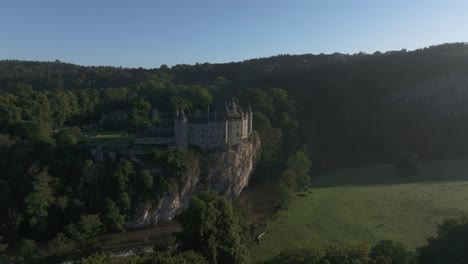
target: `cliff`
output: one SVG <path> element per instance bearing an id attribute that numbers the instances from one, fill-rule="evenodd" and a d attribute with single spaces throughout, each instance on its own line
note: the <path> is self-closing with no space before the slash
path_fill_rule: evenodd
<path id="1" fill-rule="evenodd" d="M 244 142 L 225 151 L 212 153 L 197 157 L 193 162 L 198 168 L 190 171 L 189 175 L 183 175 L 183 181 L 179 181 L 177 185 L 177 190 L 164 196 L 156 203 L 149 206 L 132 220 L 127 223 L 127 228 L 137 228 L 173 219 L 187 205 L 191 197 L 201 190 L 212 190 L 230 200 L 238 196 L 241 192 L 248 184 L 251 175 L 253 174 L 260 150 L 261 145 L 260 140 L 256 133 L 253 133 L 249 139 Z"/>

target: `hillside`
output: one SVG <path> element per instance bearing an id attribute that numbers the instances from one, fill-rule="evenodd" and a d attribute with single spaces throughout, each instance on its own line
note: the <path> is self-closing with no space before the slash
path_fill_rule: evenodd
<path id="1" fill-rule="evenodd" d="M 252 247 L 256 260 L 263 260 L 290 245 L 298 245 L 307 242 L 318 242 L 335 241 L 340 243 L 349 244 L 364 242 L 374 243 L 383 239 L 389 239 L 401 242 L 413 249 L 423 245 L 430 236 L 435 235 L 438 225 L 442 223 L 444 219 L 462 216 L 468 214 L 468 164 L 466 160 L 458 160 L 436 161 L 423 164 L 416 175 L 408 177 L 395 174 L 393 166 L 385 165 L 363 168 L 339 170 L 319 177 L 313 181 L 314 187 L 307 193 L 300 194 L 293 201 L 288 210 L 279 213 L 278 217 L 271 222 L 260 244 Z"/>
<path id="2" fill-rule="evenodd" d="M 131 91 L 128 96 L 132 96 L 132 91 L 145 91 L 173 86 L 205 86 L 214 97 L 213 108 L 221 107 L 228 98 L 237 97 L 244 103 L 248 103 L 272 119 L 271 109 L 267 107 L 273 96 L 269 90 L 273 87 L 285 90 L 294 101 L 299 127 L 294 133 L 285 133 L 286 148 L 292 150 L 306 143 L 316 156 L 316 169 L 352 166 L 392 160 L 394 154 L 404 149 L 416 152 L 426 159 L 461 157 L 468 154 L 468 141 L 462 136 L 468 132 L 468 127 L 458 125 L 468 120 L 462 99 L 454 89 L 445 89 L 445 84 L 455 82 L 458 90 L 467 88 L 462 86 L 464 75 L 468 69 L 468 45 L 464 43 L 453 43 L 424 48 L 413 51 L 404 50 L 370 54 L 326 54 L 282 55 L 229 63 L 162 66 L 158 69 L 132 69 L 113 67 L 88 67 L 58 62 L 0 61 L 0 90 L 12 91 L 18 83 L 26 83 L 39 90 L 67 89 L 72 90 L 124 87 Z M 422 97 L 440 98 L 422 108 L 418 102 L 402 107 L 392 99 L 411 97 L 422 92 Z M 455 96 L 457 103 L 457 120 L 427 118 L 427 112 L 438 113 L 443 106 L 444 117 L 453 112 L 451 108 L 445 106 Z M 168 100 L 157 98 L 166 98 L 168 91 L 164 90 L 158 93 L 149 92 L 150 101 L 162 109 L 168 109 Z M 272 125 L 277 127 L 293 113 L 287 109 L 289 116 L 275 115 Z M 437 89 L 427 87 L 437 81 L 441 81 Z M 420 131 L 434 131 L 422 137 Z M 433 92 L 423 92 L 424 89 L 432 89 Z M 429 146 L 424 143 L 429 141 L 434 142 Z M 120 103 L 120 108 L 129 106 Z"/>

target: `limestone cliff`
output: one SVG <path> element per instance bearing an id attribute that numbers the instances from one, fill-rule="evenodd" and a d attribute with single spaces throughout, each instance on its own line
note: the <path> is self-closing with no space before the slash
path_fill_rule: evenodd
<path id="1" fill-rule="evenodd" d="M 137 228 L 173 219 L 188 203 L 191 196 L 202 190 L 212 190 L 230 200 L 238 196 L 241 192 L 243 188 L 247 186 L 251 175 L 254 172 L 261 145 L 259 137 L 254 132 L 249 139 L 244 142 L 225 151 L 208 154 L 197 158 L 198 169 L 192 171 L 191 175 L 184 175 L 184 181 L 178 183 L 178 190 L 164 196 L 156 203 L 151 205 L 133 220 L 127 223 L 127 228 Z"/>

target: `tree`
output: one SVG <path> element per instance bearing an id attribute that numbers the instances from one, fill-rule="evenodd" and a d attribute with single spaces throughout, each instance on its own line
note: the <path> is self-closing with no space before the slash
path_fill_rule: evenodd
<path id="1" fill-rule="evenodd" d="M 125 212 L 130 209 L 131 205 L 131 201 L 129 196 L 127 192 L 128 183 L 130 178 L 130 176 L 134 174 L 134 167 L 132 163 L 128 161 L 125 161 L 117 167 L 116 171 L 113 174 L 113 185 L 115 186 L 113 189 L 115 200 L 124 213 Z"/>
<path id="2" fill-rule="evenodd" d="M 103 215 L 103 221 L 107 227 L 108 230 L 113 230 L 122 231 L 124 230 L 125 220 L 125 216 L 121 215 L 118 208 L 114 202 L 108 199 L 107 199 L 105 203 L 105 205 Z"/>
<path id="3" fill-rule="evenodd" d="M 110 253 L 98 252 L 99 253 L 95 253 L 85 258 L 82 258 L 81 263 L 84 264 L 111 264 L 118 263 L 116 259 L 112 258 L 112 257 Z"/>
<path id="4" fill-rule="evenodd" d="M 380 262 L 394 264 L 410 264 L 415 262 L 413 254 L 409 251 L 407 249 L 403 244 L 389 240 L 382 240 L 372 247 L 370 257 L 375 260 L 380 260 Z"/>
<path id="5" fill-rule="evenodd" d="M 24 199 L 25 207 L 26 207 L 25 211 L 29 216 L 29 224 L 31 227 L 40 231 L 46 227 L 47 223 L 48 209 L 53 203 L 55 201 L 54 196 L 54 178 L 49 175 L 47 167 L 41 167 L 37 165 L 33 165 L 30 169 L 30 173 L 33 174 L 33 183 L 32 190 Z"/>
<path id="6" fill-rule="evenodd" d="M 247 259 L 246 251 L 241 242 L 242 232 L 239 216 L 234 210 L 231 204 L 227 202 L 224 198 L 217 195 L 213 192 L 203 192 L 191 198 L 188 208 L 182 212 L 179 219 L 184 230 L 177 236 L 183 250 L 187 250 L 191 249 L 201 254 L 211 263 L 224 263 L 228 264 L 233 263 L 245 263 Z"/>
<path id="7" fill-rule="evenodd" d="M 5 256 L 4 254 L 8 246 L 7 244 L 2 243 L 3 238 L 4 237 L 0 236 L 0 261 L 2 261 L 3 260 Z"/>
<path id="8" fill-rule="evenodd" d="M 49 252 L 50 252 L 55 255 L 59 255 L 63 254 L 67 246 L 69 246 L 70 242 L 69 238 L 64 234 L 65 233 L 60 232 L 55 236 L 55 238 L 51 240 L 48 244 Z"/>
<path id="9" fill-rule="evenodd" d="M 170 99 L 170 110 L 174 112 L 178 110 L 180 111 L 184 111 L 192 108 L 192 103 L 188 100 L 181 97 L 176 96 L 172 96 Z"/>
<path id="10" fill-rule="evenodd" d="M 141 98 L 140 99 L 134 102 L 131 109 L 130 108 L 129 117 L 129 130 L 133 132 L 141 132 L 150 127 L 151 126 L 151 122 L 148 118 L 149 111 L 151 110 L 151 104 L 147 101 Z"/>
<path id="11" fill-rule="evenodd" d="M 83 254 L 92 250 L 100 246 L 103 242 L 100 236 L 105 230 L 105 226 L 101 221 L 98 215 L 93 214 L 89 215 L 85 215 L 81 217 L 78 223 L 74 224 L 70 224 L 67 228 L 67 232 L 73 241 L 78 244 L 78 246 Z"/>
<path id="12" fill-rule="evenodd" d="M 297 184 L 298 190 L 305 190 L 310 187 L 310 183 L 309 170 L 311 166 L 311 162 L 306 152 L 302 151 L 298 151 L 292 155 L 287 159 L 286 165 L 288 169 L 295 173 L 296 182 Z"/>
<path id="13" fill-rule="evenodd" d="M 35 241 L 26 239 L 22 239 L 20 243 L 17 250 L 17 260 L 21 263 L 33 263 L 38 260 L 39 254 L 39 253 L 37 245 Z"/>
<path id="14" fill-rule="evenodd" d="M 284 209 L 288 207 L 291 197 L 296 191 L 298 187 L 297 185 L 296 174 L 293 170 L 289 169 L 288 169 L 284 171 L 283 171 L 278 182 L 278 200 L 279 208 L 280 208 Z"/>
<path id="15" fill-rule="evenodd" d="M 153 176 L 149 170 L 146 169 L 141 171 L 140 172 L 138 175 L 138 185 L 140 190 L 145 192 L 150 191 L 152 190 L 154 183 L 154 181 Z"/>
<path id="16" fill-rule="evenodd" d="M 468 247 L 468 218 L 464 217 L 465 218 L 458 218 L 446 220 L 445 222 L 438 227 L 437 236 L 429 238 L 427 244 L 419 249 L 419 262 L 422 264 L 440 264 L 444 263 L 459 264 L 465 263 L 468 259 L 468 251 L 466 250 Z"/>
<path id="17" fill-rule="evenodd" d="M 158 252 L 153 254 L 153 255 L 148 258 L 150 261 L 143 262 L 146 263 L 170 264 L 208 264 L 207 260 L 202 256 L 200 254 L 193 251 L 186 251 L 176 254 L 175 254 L 168 252 Z"/>

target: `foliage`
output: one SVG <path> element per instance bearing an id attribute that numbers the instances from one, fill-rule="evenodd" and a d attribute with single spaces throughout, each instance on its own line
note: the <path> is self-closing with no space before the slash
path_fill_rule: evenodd
<path id="1" fill-rule="evenodd" d="M 300 191 L 307 190 L 310 186 L 310 181 L 309 170 L 311 166 L 311 162 L 306 152 L 302 151 L 298 151 L 291 155 L 288 159 L 286 163 L 288 170 L 295 174 L 296 181 L 298 190 Z"/>
<path id="2" fill-rule="evenodd" d="M 38 248 L 36 242 L 32 240 L 24 239 L 22 240 L 21 240 L 17 250 L 17 259 L 19 263 L 33 263 L 38 260 L 39 254 Z"/>
<path id="3" fill-rule="evenodd" d="M 178 239 L 181 244 L 182 249 L 187 250 L 191 249 L 201 254 L 211 263 L 245 263 L 247 255 L 241 241 L 242 233 L 239 217 L 228 202 L 223 198 L 218 196 L 212 192 L 203 192 L 191 198 L 188 208 L 181 213 L 180 220 L 183 230 L 178 236 Z"/>
<path id="4" fill-rule="evenodd" d="M 54 179 L 50 176 L 46 167 L 41 167 L 38 165 L 33 165 L 29 170 L 34 180 L 33 182 L 32 191 L 24 198 L 24 202 L 26 206 L 25 214 L 29 215 L 29 225 L 33 228 L 40 230 L 44 230 L 47 225 L 47 218 L 48 214 L 47 209 L 51 206 L 54 201 L 54 191 L 53 189 Z"/>
<path id="5" fill-rule="evenodd" d="M 98 215 L 85 215 L 81 217 L 79 222 L 75 224 L 70 224 L 67 228 L 67 232 L 71 239 L 76 243 L 83 254 L 89 252 L 94 249 L 99 247 L 103 242 L 100 236 L 104 232 L 105 226 L 101 221 Z"/>
<path id="6" fill-rule="evenodd" d="M 466 249 L 468 244 L 468 218 L 464 217 L 462 218 L 458 218 L 446 220 L 443 224 L 439 225 L 438 229 L 437 236 L 429 238 L 426 245 L 420 248 L 419 249 L 419 262 L 422 264 L 428 264 L 449 263 L 458 264 L 465 263 L 468 258 L 468 253 Z"/>
<path id="7" fill-rule="evenodd" d="M 118 263 L 116 259 L 112 258 L 111 253 L 97 252 L 85 258 L 82 258 L 81 263 L 84 264 L 111 264 Z"/>
<path id="8" fill-rule="evenodd" d="M 370 257 L 379 263 L 404 264 L 408 264 L 415 263 L 415 257 L 413 253 L 409 251 L 403 244 L 389 240 L 382 240 L 372 247 Z"/>
<path id="9" fill-rule="evenodd" d="M 172 264 L 208 264 L 208 261 L 202 256 L 200 254 L 193 251 L 187 251 L 176 254 L 165 252 L 159 252 L 155 253 L 149 257 L 148 257 L 146 261 L 140 262 L 143 264 L 149 263 Z"/>
<path id="10" fill-rule="evenodd" d="M 49 252 L 50 252 L 55 255 L 61 255 L 64 253 L 66 248 L 70 246 L 71 241 L 70 240 L 64 233 L 60 232 L 55 236 L 55 238 L 51 240 L 48 244 L 48 246 Z"/>
<path id="11" fill-rule="evenodd" d="M 372 264 L 395 264 L 399 263 L 414 264 L 414 259 L 412 259 L 411 253 L 398 244 L 391 241 L 381 241 L 371 249 L 367 244 L 356 244 L 358 245 L 344 247 L 336 244 L 320 245 L 308 244 L 294 247 L 286 250 L 280 253 L 271 259 L 264 262 L 265 264 L 272 263 L 279 264 L 283 263 L 298 264 L 323 264 L 327 263 L 332 264 L 345 264 L 349 263 Z"/>
<path id="12" fill-rule="evenodd" d="M 422 81 L 433 81 L 454 72 L 466 75 L 468 52 L 467 43 L 454 43 L 425 48 L 411 52 L 393 52 L 369 54 L 295 55 L 283 55 L 234 63 L 163 66 L 158 69 L 133 69 L 114 67 L 88 67 L 58 62 L 37 62 L 8 60 L 0 61 L 0 177 L 0 215 L 5 216 L 6 242 L 11 244 L 20 236 L 52 237 L 72 222 L 78 222 L 82 214 L 100 214 L 104 218 L 104 209 L 110 214 L 116 213 L 116 208 L 105 204 L 108 199 L 114 201 L 120 217 L 128 217 L 164 194 L 176 192 L 180 184 L 188 180 L 186 175 L 196 173 L 197 159 L 187 154 L 162 155 L 155 163 L 167 163 L 161 175 L 155 175 L 132 163 L 104 161 L 93 162 L 83 140 L 83 135 L 78 127 L 96 123 L 104 112 L 121 111 L 128 113 L 129 123 L 110 124 L 139 133 L 150 125 L 158 125 L 158 119 L 149 119 L 151 109 L 168 112 L 179 109 L 188 111 L 223 108 L 225 101 L 235 97 L 244 106 L 250 105 L 254 112 L 254 127 L 262 139 L 262 155 L 252 181 L 277 179 L 281 173 L 282 197 L 291 197 L 292 189 L 306 189 L 310 184 L 306 167 L 315 172 L 342 167 L 393 160 L 394 154 L 403 149 L 412 149 L 423 159 L 460 157 L 468 153 L 466 112 L 440 121 L 437 116 L 427 115 L 427 105 L 408 104 L 404 106 L 388 99 Z M 313 150 L 312 163 L 298 162 L 309 166 L 295 167 L 293 162 L 284 163 L 303 143 Z M 28 172 L 34 163 L 48 168 L 33 174 Z M 96 137 L 94 142 L 97 146 L 108 139 Z M 125 147 L 132 135 L 122 137 Z M 304 160 L 298 155 L 295 160 Z"/>
<path id="13" fill-rule="evenodd" d="M 124 229 L 125 221 L 125 217 L 124 216 L 120 214 L 119 209 L 114 202 L 108 199 L 107 199 L 105 203 L 105 205 L 103 213 L 103 217 L 102 221 L 106 226 L 108 230 L 117 231 L 123 231 Z"/>

